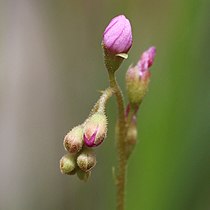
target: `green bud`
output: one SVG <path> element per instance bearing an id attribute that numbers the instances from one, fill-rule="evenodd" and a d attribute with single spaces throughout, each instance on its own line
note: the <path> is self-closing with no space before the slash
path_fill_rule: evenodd
<path id="1" fill-rule="evenodd" d="M 78 168 L 76 166 L 75 169 L 72 171 L 66 174 L 69 175 L 75 175 L 77 172 Z"/>
<path id="2" fill-rule="evenodd" d="M 69 173 L 73 172 L 76 166 L 76 164 L 74 156 L 70 154 L 67 154 L 63 156 L 60 161 L 60 167 L 61 173 L 65 174 L 69 174 Z"/>
<path id="3" fill-rule="evenodd" d="M 78 155 L 77 160 L 77 164 L 81 170 L 86 172 L 91 170 L 96 164 L 96 158 L 94 153 L 92 149 L 91 148 L 87 148 L 85 149 Z"/>
<path id="4" fill-rule="evenodd" d="M 87 182 L 91 175 L 91 171 L 89 171 L 85 172 L 79 169 L 77 171 L 77 175 L 79 179 L 84 181 Z"/>
<path id="5" fill-rule="evenodd" d="M 126 158 L 128 159 L 133 151 L 135 147 L 137 140 L 137 132 L 136 121 L 135 117 L 134 117 L 131 122 L 128 128 L 127 133 L 126 141 L 125 146 L 126 154 Z"/>
<path id="6" fill-rule="evenodd" d="M 150 72 L 149 71 L 145 72 L 143 76 L 140 76 L 139 71 L 139 67 L 137 66 L 133 67 L 130 67 L 126 74 L 126 85 L 129 101 L 132 107 L 138 107 L 142 101 L 148 89 L 149 80 L 150 76 Z"/>
<path id="7" fill-rule="evenodd" d="M 81 149 L 83 145 L 83 129 L 81 125 L 75 127 L 65 136 L 63 144 L 65 149 L 69 152 L 72 153 L 78 153 Z"/>

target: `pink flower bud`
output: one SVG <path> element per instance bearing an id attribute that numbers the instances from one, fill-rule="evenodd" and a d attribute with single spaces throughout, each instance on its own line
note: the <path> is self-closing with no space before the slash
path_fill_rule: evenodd
<path id="1" fill-rule="evenodd" d="M 85 142 L 86 146 L 91 147 L 97 146 L 102 143 L 105 137 L 106 137 L 107 129 L 107 120 L 105 114 L 100 112 L 96 112 L 98 113 L 93 114 L 87 121 L 84 127 L 84 144 Z"/>
<path id="2" fill-rule="evenodd" d="M 149 49 L 142 54 L 141 58 L 138 63 L 137 65 L 139 68 L 139 72 L 140 76 L 142 76 L 144 72 L 148 70 L 152 65 L 153 64 L 156 53 L 156 48 L 154 47 L 150 47 Z"/>
<path id="3" fill-rule="evenodd" d="M 149 67 L 153 64 L 156 52 L 156 51 L 155 47 L 150 47 L 148 50 L 143 53 L 137 65 L 129 68 L 126 74 L 126 81 L 127 91 L 130 103 L 133 108 L 136 107 L 136 108 L 139 106 L 143 99 L 147 91 L 150 78 L 150 74 Z"/>
<path id="4" fill-rule="evenodd" d="M 113 54 L 126 53 L 128 52 L 132 45 L 132 35 L 131 26 L 129 21 L 124 15 L 120 15 L 112 19 L 108 26 L 106 28 L 103 34 L 103 44 L 105 48 Z"/>

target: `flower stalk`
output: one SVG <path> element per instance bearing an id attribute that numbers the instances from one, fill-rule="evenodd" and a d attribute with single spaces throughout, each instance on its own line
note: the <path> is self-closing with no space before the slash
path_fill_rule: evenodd
<path id="1" fill-rule="evenodd" d="M 124 116 L 125 110 L 124 105 L 123 96 L 122 92 L 116 80 L 114 72 L 112 75 L 112 72 L 109 76 L 110 86 L 114 91 L 116 97 L 118 109 L 118 118 L 116 127 L 117 131 L 117 140 L 118 160 L 118 171 L 116 179 L 117 195 L 117 210 L 124 210 L 125 191 L 126 175 L 127 163 L 125 151 L 126 130 L 128 128 L 126 127 L 125 114 Z"/>
<path id="2" fill-rule="evenodd" d="M 126 74 L 125 80 L 128 99 L 129 102 L 125 110 L 124 97 L 120 87 L 116 79 L 116 72 L 122 63 L 128 56 L 128 52 L 132 45 L 132 34 L 130 22 L 124 15 L 119 15 L 110 21 L 103 34 L 102 46 L 104 53 L 104 58 L 105 66 L 107 70 L 109 78 L 109 87 L 103 91 L 100 97 L 90 112 L 89 116 L 84 122 L 70 130 L 65 137 L 63 144 L 65 149 L 68 153 L 61 158 L 60 163 L 60 167 L 61 173 L 69 175 L 77 175 L 78 178 L 86 182 L 90 177 L 97 161 L 94 149 L 102 144 L 107 135 L 107 126 L 108 122 L 105 111 L 108 100 L 114 95 L 116 98 L 118 113 L 116 128 L 117 154 L 118 162 L 116 178 L 116 185 L 117 201 L 116 210 L 125 210 L 125 196 L 126 182 L 127 166 L 128 160 L 134 149 L 137 141 L 137 114 L 140 106 L 148 89 L 151 74 L 149 70 L 154 61 L 156 51 L 155 47 L 151 47 L 142 54 L 136 66 L 130 66 Z"/>

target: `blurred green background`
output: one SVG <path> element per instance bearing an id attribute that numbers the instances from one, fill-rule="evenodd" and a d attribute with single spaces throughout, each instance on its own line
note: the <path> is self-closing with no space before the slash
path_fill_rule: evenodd
<path id="1" fill-rule="evenodd" d="M 108 138 L 97 150 L 97 164 L 88 183 L 83 183 L 75 177 L 63 176 L 59 170 L 59 160 L 65 152 L 62 144 L 63 138 L 70 128 L 84 121 L 93 105 L 99 96 L 98 90 L 105 89 L 108 84 L 107 74 L 103 64 L 102 50 L 100 45 L 103 31 L 110 20 L 116 15 L 124 14 L 130 19 L 133 29 L 133 45 L 128 58 L 123 64 L 117 76 L 124 91 L 124 77 L 126 70 L 131 63 L 136 63 L 141 53 L 151 45 L 157 47 L 157 56 L 152 71 L 150 90 L 143 103 L 139 115 L 138 123 L 139 129 L 138 143 L 134 153 L 129 161 L 127 183 L 126 210 L 210 210 L 210 60 L 209 56 L 210 38 L 210 0 L 204 0 L 134 0 L 126 1 L 100 0 L 57 1 L 49 0 L 0 0 L 0 139 L 0 210 L 110 210 L 115 209 L 115 191 L 111 168 L 116 165 L 116 149 L 113 136 L 116 113 L 116 104 L 113 98 L 108 104 L 107 111 L 109 122 Z"/>

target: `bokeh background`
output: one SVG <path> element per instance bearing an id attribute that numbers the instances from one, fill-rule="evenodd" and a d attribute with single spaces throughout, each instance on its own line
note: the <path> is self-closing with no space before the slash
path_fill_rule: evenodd
<path id="1" fill-rule="evenodd" d="M 143 51 L 153 44 L 157 47 L 157 56 L 152 71 L 150 90 L 143 103 L 139 115 L 138 124 L 139 130 L 138 143 L 134 153 L 129 161 L 127 183 L 126 210 L 210 210 L 210 53 L 210 0 L 132 0 L 126 1 L 114 0 L 80 0 L 76 1 L 66 0 L 55 1 L 51 0 L 0 0 L 0 210 L 106 210 L 115 209 L 115 191 L 111 168 L 116 165 L 116 148 L 113 136 L 116 116 L 116 104 L 113 98 L 109 103 L 107 109 L 109 124 L 108 138 L 97 150 L 97 164 L 88 183 L 83 183 L 75 177 L 61 175 L 59 168 L 59 160 L 65 152 L 62 144 L 63 138 L 70 128 L 84 121 L 99 96 L 98 90 L 104 89 L 108 86 L 107 74 L 103 64 L 103 58 L 100 44 L 103 31 L 112 17 L 123 13 L 130 19 L 133 29 L 133 45 L 128 58 L 121 67 L 117 76 L 124 91 L 124 75 L 129 65 L 136 62 Z"/>

